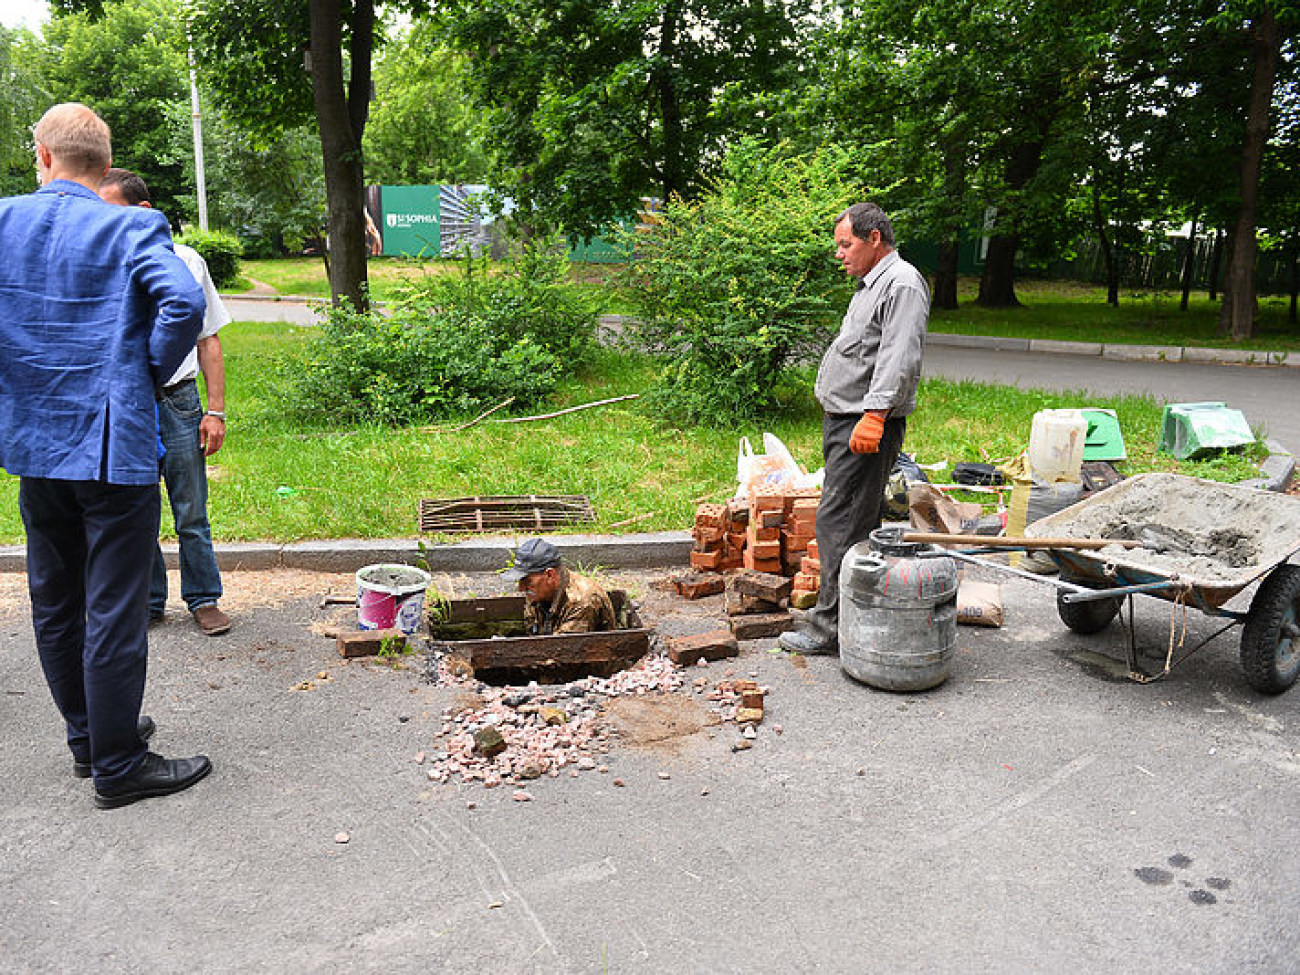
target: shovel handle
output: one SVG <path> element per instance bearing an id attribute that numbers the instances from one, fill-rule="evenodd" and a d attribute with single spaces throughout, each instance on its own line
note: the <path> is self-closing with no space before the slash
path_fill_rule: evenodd
<path id="1" fill-rule="evenodd" d="M 1099 549 L 1112 545 L 1117 545 L 1127 548 L 1141 547 L 1141 543 L 1134 540 L 1037 537 L 991 536 L 919 532 L 906 532 L 903 536 L 903 542 L 949 545 L 1035 549 Z"/>

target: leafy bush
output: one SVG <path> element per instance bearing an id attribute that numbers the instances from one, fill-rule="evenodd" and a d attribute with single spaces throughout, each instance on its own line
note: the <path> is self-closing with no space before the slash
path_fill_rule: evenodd
<path id="1" fill-rule="evenodd" d="M 575 288 L 563 283 L 566 259 L 541 246 L 529 249 L 506 273 L 491 275 L 486 262 L 467 258 L 465 276 L 430 280 L 410 286 L 394 305 L 390 318 L 376 312 L 361 314 L 346 308 L 332 310 L 292 377 L 298 411 L 312 417 L 348 422 L 381 422 L 396 425 L 474 413 L 513 396 L 516 406 L 529 407 L 552 393 L 560 379 L 589 358 L 595 336 L 595 313 Z"/>
<path id="2" fill-rule="evenodd" d="M 412 285 L 403 299 L 431 303 L 453 318 L 473 321 L 513 341 L 527 339 L 563 360 L 570 369 L 587 362 L 595 342 L 597 313 L 590 297 L 568 282 L 569 260 L 562 239 L 552 236 L 526 243 L 504 273 L 492 274 L 489 258 L 463 257 L 464 275 L 432 278 Z"/>
<path id="3" fill-rule="evenodd" d="M 190 230 L 176 237 L 175 241 L 193 248 L 204 258 L 214 283 L 219 288 L 229 285 L 238 277 L 243 247 L 238 237 L 223 231 L 212 231 Z"/>
<path id="4" fill-rule="evenodd" d="M 670 421 L 730 425 L 738 419 L 752 417 L 775 402 L 785 368 L 823 343 L 846 303 L 849 289 L 833 259 L 833 221 L 840 211 L 863 196 L 850 178 L 848 154 L 827 149 L 810 156 L 794 155 L 787 147 L 765 148 L 746 140 L 730 151 L 719 178 L 697 202 L 670 200 L 663 209 L 661 226 L 635 239 L 637 259 L 628 269 L 628 282 L 642 320 L 637 330 L 643 344 L 666 360 L 648 400 L 657 414 Z"/>

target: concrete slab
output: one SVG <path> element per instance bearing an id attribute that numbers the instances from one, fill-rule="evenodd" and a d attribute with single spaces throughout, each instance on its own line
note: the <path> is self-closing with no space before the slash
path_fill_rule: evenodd
<path id="1" fill-rule="evenodd" d="M 1130 345 L 1105 345 L 1102 351 L 1103 358 L 1126 361 L 1181 362 L 1184 350 L 1180 347 L 1164 346 Z"/>
<path id="2" fill-rule="evenodd" d="M 975 348 L 1002 351 L 1010 351 L 1027 352 L 1030 347 L 1030 340 L 1021 338 L 981 336 L 928 332 L 926 338 L 926 344 L 964 348 Z"/>
<path id="3" fill-rule="evenodd" d="M 1083 355 L 1100 356 L 1103 351 L 1103 345 L 1099 343 L 1035 339 L 1030 341 L 1029 352 L 1053 354 Z"/>
<path id="4" fill-rule="evenodd" d="M 1204 348 L 1188 347 L 1183 350 L 1183 361 L 1197 363 L 1217 363 L 1247 365 L 1261 365 L 1269 363 L 1271 353 L 1260 350 L 1230 349 L 1224 348 Z"/>

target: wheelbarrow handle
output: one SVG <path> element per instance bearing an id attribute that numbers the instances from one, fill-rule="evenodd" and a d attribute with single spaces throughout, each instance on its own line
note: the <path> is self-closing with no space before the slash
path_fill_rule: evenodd
<path id="1" fill-rule="evenodd" d="M 1049 549 L 1100 549 L 1114 544 L 1127 548 L 1141 547 L 1141 542 L 1134 540 L 1070 538 L 1064 537 L 1040 537 L 988 536 L 969 534 L 955 534 L 920 532 L 906 532 L 903 536 L 903 542 L 948 545 L 976 546 L 996 548 Z"/>

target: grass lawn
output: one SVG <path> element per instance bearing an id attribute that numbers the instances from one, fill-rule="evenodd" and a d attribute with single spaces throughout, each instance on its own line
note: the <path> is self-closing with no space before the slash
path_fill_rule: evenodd
<path id="1" fill-rule="evenodd" d="M 1187 313 L 1179 310 L 1179 294 L 1164 292 L 1121 292 L 1119 307 L 1108 306 L 1103 287 L 1076 282 L 1025 280 L 1016 285 L 1022 307 L 1013 309 L 985 309 L 974 306 L 979 280 L 966 277 L 959 282 L 959 309 L 934 312 L 929 326 L 933 332 L 1126 344 L 1233 347 L 1234 343 L 1218 334 L 1219 302 L 1210 302 L 1204 292 L 1193 293 Z M 241 262 L 245 288 L 255 279 L 270 285 L 282 294 L 329 297 L 323 262 L 318 258 L 289 258 Z M 457 271 L 454 260 L 418 261 L 394 258 L 371 258 L 369 265 L 371 290 L 379 301 L 392 297 L 396 288 L 407 280 Z M 1300 327 L 1287 324 L 1288 298 L 1273 296 L 1260 299 L 1260 320 L 1256 336 L 1244 344 L 1253 350 L 1300 350 Z M 607 313 L 628 313 L 633 309 L 614 285 L 618 265 L 572 264 L 571 278 L 600 297 L 600 308 Z"/>
<path id="2" fill-rule="evenodd" d="M 936 332 L 1009 337 L 1129 344 L 1218 347 L 1232 347 L 1236 344 L 1217 333 L 1220 301 L 1210 302 L 1205 292 L 1193 292 L 1186 312 L 1180 311 L 1180 294 L 1165 292 L 1121 292 L 1118 307 L 1108 306 L 1104 288 L 1082 283 L 1057 281 L 1025 281 L 1017 283 L 1017 293 L 1023 307 L 1010 309 L 984 309 L 974 304 L 979 282 L 972 278 L 959 281 L 959 309 L 933 312 L 929 328 Z M 1256 335 L 1241 345 L 1255 350 L 1300 350 L 1300 327 L 1287 324 L 1288 298 L 1268 295 L 1260 299 L 1260 315 Z"/>
<path id="3" fill-rule="evenodd" d="M 586 494 L 592 499 L 599 522 L 574 531 L 602 530 L 627 519 L 645 517 L 621 530 L 640 531 L 688 528 L 697 498 L 723 499 L 733 493 L 738 438 L 745 434 L 758 444 L 765 428 L 781 437 L 801 463 L 814 470 L 820 467 L 820 412 L 811 395 L 812 373 L 798 378 L 790 402 L 763 424 L 724 430 L 662 428 L 632 400 L 544 421 L 514 424 L 483 423 L 461 432 L 427 432 L 416 429 L 307 427 L 285 417 L 282 373 L 291 354 L 315 331 L 271 324 L 235 323 L 222 332 L 228 374 L 228 439 L 210 467 L 212 526 L 216 539 L 288 541 L 337 537 L 413 537 L 419 499 L 487 494 Z M 1126 472 L 1158 469 L 1231 479 L 1248 476 L 1250 465 L 1240 458 L 1226 458 L 1216 464 L 1189 465 L 1155 453 L 1160 408 L 1151 399 L 1086 397 L 932 379 L 923 382 L 917 412 L 910 421 L 905 449 L 923 463 L 992 460 L 1013 456 L 1026 445 L 1033 413 L 1044 408 L 1086 405 L 1117 409 L 1130 459 Z M 645 359 L 608 350 L 588 375 L 566 385 L 553 404 L 557 408 L 645 390 L 654 365 Z M 17 478 L 0 475 L 0 542 L 15 543 L 23 538 L 16 502 Z M 164 513 L 164 535 L 171 529 Z"/>
<path id="4" fill-rule="evenodd" d="M 328 298 L 330 293 L 323 261 L 318 257 L 296 257 L 266 260 L 241 260 L 241 280 L 232 292 L 252 290 L 254 280 L 269 285 L 282 295 L 288 295 Z M 379 301 L 391 299 L 403 284 L 429 277 L 463 272 L 457 261 L 438 259 L 423 261 L 400 258 L 372 258 L 368 262 L 368 274 L 372 297 Z M 625 310 L 626 301 L 606 284 L 619 269 L 616 265 L 575 263 L 571 265 L 571 280 L 602 296 L 601 309 L 613 314 Z"/>

